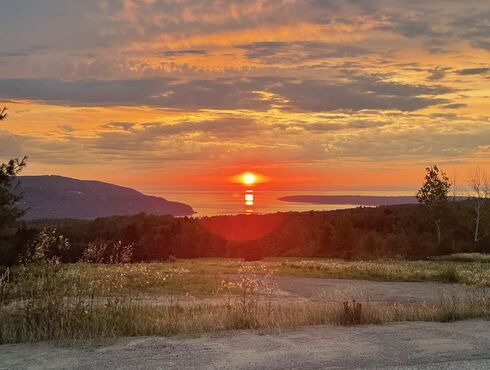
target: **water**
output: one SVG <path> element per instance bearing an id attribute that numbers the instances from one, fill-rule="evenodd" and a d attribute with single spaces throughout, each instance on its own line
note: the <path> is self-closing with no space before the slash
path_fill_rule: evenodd
<path id="1" fill-rule="evenodd" d="M 279 197 L 291 195 L 401 195 L 410 195 L 414 192 L 409 192 L 399 191 L 395 192 L 379 191 L 331 191 L 327 192 L 315 191 L 265 191 L 258 189 L 251 189 L 244 188 L 233 191 L 145 191 L 144 194 L 162 197 L 168 200 L 182 202 L 192 206 L 197 216 L 233 215 L 235 214 L 254 213 L 261 214 L 278 212 L 301 211 L 308 211 L 313 210 L 318 211 L 354 208 L 360 205 L 353 204 L 348 204 L 342 205 L 298 203 L 286 202 L 278 200 Z"/>

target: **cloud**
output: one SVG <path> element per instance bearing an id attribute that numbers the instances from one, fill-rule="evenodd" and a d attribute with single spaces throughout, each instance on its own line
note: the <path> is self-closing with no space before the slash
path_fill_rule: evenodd
<path id="1" fill-rule="evenodd" d="M 8 58 L 27 57 L 31 57 L 31 56 L 49 51 L 49 48 L 45 46 L 37 45 L 30 45 L 24 48 L 8 51 L 1 51 L 0 54 L 0 58 Z"/>
<path id="2" fill-rule="evenodd" d="M 441 108 L 446 109 L 457 109 L 467 107 L 467 104 L 459 103 L 450 103 L 452 104 L 447 104 L 441 105 Z"/>
<path id="3" fill-rule="evenodd" d="M 288 99 L 291 103 L 285 106 L 292 110 L 313 111 L 318 112 L 336 110 L 348 110 L 357 111 L 366 109 L 411 111 L 446 102 L 446 100 L 434 96 L 448 92 L 452 89 L 440 86 L 413 85 L 394 82 L 383 81 L 378 77 L 367 76 L 365 77 L 356 77 L 353 81 L 343 84 L 337 84 L 325 81 L 307 80 L 283 84 L 273 87 L 272 91 Z"/>
<path id="4" fill-rule="evenodd" d="M 231 109 L 246 108 L 263 109 L 270 105 L 258 99 L 254 91 L 257 85 L 252 82 L 240 79 L 234 80 L 221 79 L 213 80 L 194 80 L 189 82 L 168 78 L 155 78 L 157 79 L 121 80 L 91 80 L 65 81 L 53 79 L 18 79 L 2 80 L 0 84 L 0 98 L 6 99 L 11 98 L 43 101 L 58 104 L 104 106 L 136 106 L 145 105 L 166 108 L 197 109 Z"/>
<path id="5" fill-rule="evenodd" d="M 403 19 L 402 16 L 392 16 L 388 24 L 380 27 L 380 29 L 393 32 L 398 33 L 408 38 L 434 36 L 438 34 L 432 29 L 432 27 L 427 21 L 419 20 Z"/>
<path id="6" fill-rule="evenodd" d="M 271 42 L 258 42 L 240 45 L 236 46 L 246 51 L 246 55 L 248 59 L 257 60 L 265 64 L 278 64 L 299 63 L 311 60 L 327 59 L 351 57 L 355 57 L 372 53 L 372 52 L 357 46 L 324 42 L 303 41 L 289 42 L 269 41 Z"/>
<path id="7" fill-rule="evenodd" d="M 490 51 L 490 42 L 485 40 L 476 40 L 472 42 L 473 46 L 474 46 L 481 49 L 488 51 Z"/>
<path id="8" fill-rule="evenodd" d="M 456 72 L 457 74 L 462 75 L 474 75 L 485 74 L 489 72 L 490 70 L 490 68 L 488 67 L 481 67 L 477 68 L 469 68 L 460 70 Z"/>
<path id="9" fill-rule="evenodd" d="M 427 78 L 427 80 L 432 81 L 439 81 L 443 79 L 446 75 L 447 70 L 443 68 L 436 68 L 428 71 L 429 75 Z"/>
<path id="10" fill-rule="evenodd" d="M 287 164 L 291 165 L 327 161 L 356 161 L 360 163 L 390 160 L 431 160 L 435 158 L 452 158 L 460 160 L 479 152 L 487 144 L 490 128 L 488 119 L 465 120 L 463 125 L 457 115 L 425 115 L 418 113 L 406 113 L 388 114 L 381 117 L 374 112 L 354 114 L 326 114 L 321 122 L 319 119 L 300 121 L 286 113 L 267 123 L 258 118 L 233 115 L 197 121 L 184 120 L 170 122 L 109 122 L 94 130 L 91 135 L 78 136 L 75 131 L 62 131 L 58 137 L 48 136 L 18 135 L 4 131 L 0 133 L 0 154 L 7 157 L 29 155 L 29 163 L 37 169 L 40 164 L 69 166 L 90 165 L 91 169 L 111 163 L 112 168 L 133 168 L 136 162 L 139 168 L 179 167 L 185 164 L 195 169 L 202 165 L 249 159 L 264 160 L 273 165 Z"/>
<path id="11" fill-rule="evenodd" d="M 157 140 L 160 138 L 167 138 L 173 136 L 200 132 L 206 134 L 208 141 L 210 137 L 222 139 L 223 140 L 235 139 L 247 136 L 258 131 L 260 127 L 256 121 L 243 118 L 228 117 L 220 119 L 192 122 L 181 122 L 172 124 L 150 123 L 137 124 L 126 122 L 117 122 L 104 125 L 103 128 L 112 129 L 122 129 L 122 132 L 108 131 L 99 132 L 98 135 L 101 139 L 117 137 L 121 139 L 130 139 L 129 142 L 139 143 L 149 140 Z"/>
<path id="12" fill-rule="evenodd" d="M 243 109 L 266 110 L 274 106 L 288 110 L 309 111 L 316 112 L 338 110 L 350 110 L 355 111 L 367 109 L 411 111 L 447 102 L 447 100 L 435 97 L 452 91 L 452 89 L 442 86 L 413 85 L 383 80 L 375 76 L 354 77 L 350 82 L 323 80 L 260 77 L 248 78 L 219 78 L 211 80 L 194 80 L 186 81 L 169 78 L 132 80 L 95 80 L 65 81 L 50 79 L 17 79 L 0 81 L 0 98 L 38 100 L 60 104 L 106 106 L 133 106 L 144 105 L 172 109 Z"/>
<path id="13" fill-rule="evenodd" d="M 172 57 L 176 56 L 193 55 L 204 55 L 208 54 L 208 51 L 203 49 L 183 49 L 179 50 L 166 50 L 161 52 L 160 55 L 165 56 Z"/>
<path id="14" fill-rule="evenodd" d="M 453 29 L 453 32 L 460 38 L 464 40 L 469 40 L 472 46 L 486 50 L 489 50 L 489 44 L 488 40 L 490 37 L 490 24 L 488 20 L 490 17 L 490 9 L 488 7 L 476 8 L 471 9 L 471 14 L 467 14 L 463 16 L 456 16 L 450 23 Z"/>

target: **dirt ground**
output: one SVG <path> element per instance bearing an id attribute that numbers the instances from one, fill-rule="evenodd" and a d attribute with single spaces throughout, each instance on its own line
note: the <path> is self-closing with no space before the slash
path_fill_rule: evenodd
<path id="1" fill-rule="evenodd" d="M 331 302 L 338 302 L 355 299 L 360 301 L 379 302 L 420 303 L 438 303 L 442 294 L 456 294 L 462 298 L 473 290 L 461 284 L 448 284 L 428 282 L 384 282 L 361 280 L 337 279 L 309 278 L 287 277 L 274 277 L 273 280 L 279 289 L 278 294 L 285 297 L 296 298 L 300 298 L 312 300 L 321 300 Z"/>
<path id="2" fill-rule="evenodd" d="M 276 287 L 273 294 L 275 303 L 284 303 L 313 301 L 330 302 L 342 302 L 355 299 L 362 302 L 385 303 L 389 302 L 406 303 L 438 303 L 443 295 L 447 296 L 454 294 L 461 298 L 473 292 L 475 288 L 459 284 L 452 284 L 428 282 L 390 282 L 359 280 L 291 277 L 275 276 L 270 278 L 270 282 L 274 283 Z M 215 297 L 198 297 L 186 296 L 177 298 L 179 305 L 189 305 L 201 303 L 210 304 L 223 304 L 223 299 Z M 162 296 L 148 296 L 144 298 L 148 303 L 159 304 L 169 304 L 169 298 Z M 226 280 L 238 280 L 238 275 L 227 275 Z"/>
<path id="3" fill-rule="evenodd" d="M 453 323 L 435 323 L 417 322 L 372 326 L 345 327 L 337 326 L 319 326 L 271 334 L 266 334 L 248 331 L 235 331 L 216 336 L 207 335 L 197 338 L 167 338 L 153 337 L 119 339 L 111 344 L 90 348 L 71 348 L 56 346 L 50 343 L 5 345 L 0 346 L 0 369 L 200 369 L 332 369 L 380 368 L 393 369 L 490 369 L 490 321 L 473 320 Z M 456 284 L 390 282 L 284 277 L 275 277 L 274 281 L 278 288 L 276 299 L 283 302 L 307 300 L 341 301 L 349 299 L 376 302 L 437 302 L 443 292 L 456 293 L 461 296 L 471 291 L 468 287 Z M 197 301 L 192 298 L 187 298 L 189 304 Z M 160 303 L 164 297 L 156 298 Z"/>
<path id="4" fill-rule="evenodd" d="M 273 334 L 262 335 L 248 331 L 229 332 L 219 336 L 204 336 L 197 338 L 169 338 L 151 337 L 121 339 L 110 345 L 94 348 L 78 349 L 56 347 L 47 343 L 0 346 L 0 369 L 65 369 L 69 368 L 88 369 L 355 369 L 359 368 L 382 369 L 490 369 L 490 322 L 477 320 L 452 323 L 432 323 L 418 322 L 373 326 L 344 327 L 334 326 L 319 326 Z"/>

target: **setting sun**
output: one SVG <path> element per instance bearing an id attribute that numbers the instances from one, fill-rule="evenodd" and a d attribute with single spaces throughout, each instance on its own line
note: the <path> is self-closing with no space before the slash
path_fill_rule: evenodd
<path id="1" fill-rule="evenodd" d="M 243 183 L 247 185 L 253 185 L 256 181 L 256 176 L 252 173 L 247 173 L 243 174 Z"/>

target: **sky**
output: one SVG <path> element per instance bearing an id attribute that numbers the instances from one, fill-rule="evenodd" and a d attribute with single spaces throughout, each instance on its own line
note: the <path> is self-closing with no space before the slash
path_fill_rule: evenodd
<path id="1" fill-rule="evenodd" d="M 53 174 L 106 181 L 142 189 L 200 190 L 225 188 L 236 173 L 251 171 L 262 175 L 270 189 L 309 190 L 376 189 L 412 189 L 422 182 L 425 167 L 434 163 L 463 183 L 473 167 L 490 168 L 490 1 L 315 0 L 173 0 L 0 0 L 0 106 L 8 107 L 9 118 L 0 124 L 0 158 L 29 155 L 27 174 Z"/>

